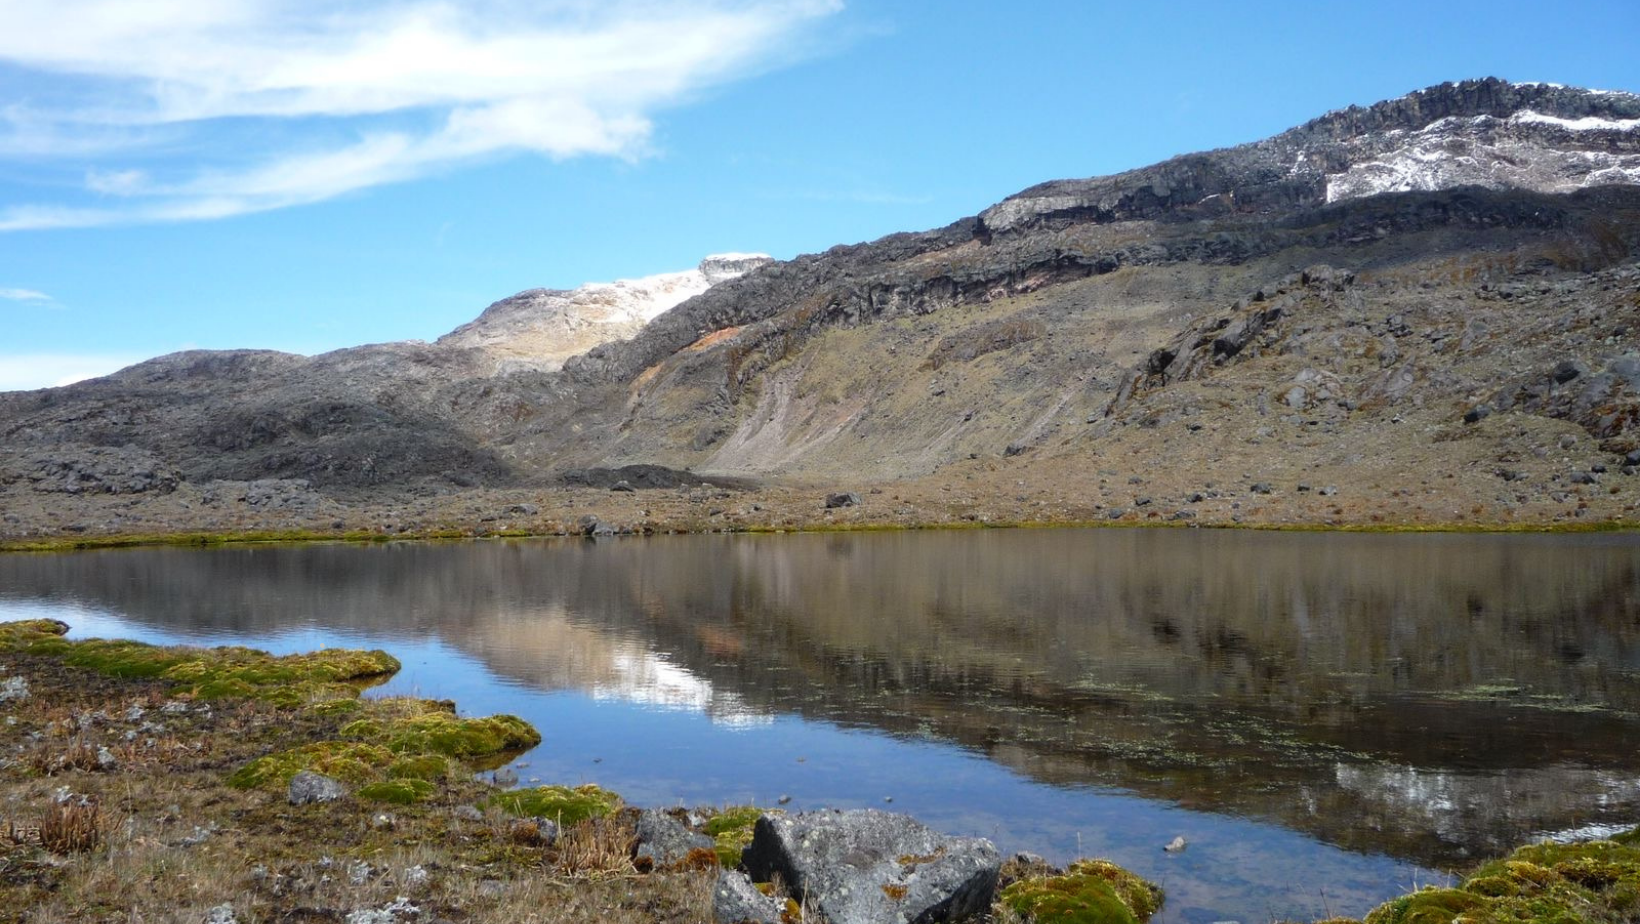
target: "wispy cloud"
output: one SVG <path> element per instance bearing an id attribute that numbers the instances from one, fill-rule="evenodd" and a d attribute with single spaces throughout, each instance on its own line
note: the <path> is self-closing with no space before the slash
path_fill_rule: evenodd
<path id="1" fill-rule="evenodd" d="M 127 354 L 41 354 L 0 354 L 0 391 L 30 390 L 39 388 L 60 386 L 108 374 L 147 358 L 143 356 Z"/>
<path id="2" fill-rule="evenodd" d="M 526 153 L 557 159 L 588 155 L 634 159 L 648 153 L 654 113 L 705 89 L 791 60 L 811 24 L 840 8 L 840 0 L 479 0 L 458 4 L 436 0 L 210 0 L 6 0 L 0 63 L 21 72 L 0 100 L 0 157 L 37 163 L 93 162 L 72 201 L 31 203 L 0 210 L 0 230 L 63 228 L 134 222 L 200 220 L 309 203 L 382 184 L 406 181 L 489 157 Z"/>
<path id="3" fill-rule="evenodd" d="M 0 288 L 0 300 L 7 300 L 25 302 L 52 302 L 51 296 L 35 290 L 19 288 Z"/>

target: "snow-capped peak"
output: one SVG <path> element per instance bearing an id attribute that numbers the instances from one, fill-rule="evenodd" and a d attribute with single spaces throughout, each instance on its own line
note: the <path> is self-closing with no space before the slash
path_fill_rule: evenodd
<path id="1" fill-rule="evenodd" d="M 632 337 L 652 319 L 715 285 L 739 277 L 773 259 L 763 254 L 725 253 L 708 256 L 694 269 L 602 283 L 588 283 L 570 291 L 543 289 L 529 290 L 492 304 L 475 320 L 438 339 L 439 345 L 483 349 L 506 363 L 540 369 L 558 369 L 566 359 L 606 342 Z"/>

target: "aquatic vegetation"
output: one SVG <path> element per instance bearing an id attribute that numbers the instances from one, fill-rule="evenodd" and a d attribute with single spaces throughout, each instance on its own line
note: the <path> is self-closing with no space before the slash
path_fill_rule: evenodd
<path id="1" fill-rule="evenodd" d="M 1144 924 L 1160 907 L 1164 897 L 1161 888 L 1105 860 L 1080 860 L 1070 865 L 1062 875 L 1025 878 L 1006 887 L 999 896 L 999 904 L 1027 921 L 1037 924 Z"/>
<path id="2" fill-rule="evenodd" d="M 1640 909 L 1640 828 L 1612 839 L 1571 844 L 1543 843 L 1520 848 L 1505 858 L 1483 865 L 1456 887 L 1428 888 L 1391 900 L 1368 913 L 1365 924 L 1448 924 L 1461 915 L 1467 924 L 1599 924 L 1633 920 Z"/>
<path id="3" fill-rule="evenodd" d="M 621 805 L 620 795 L 592 784 L 573 787 L 551 785 L 515 790 L 496 795 L 487 800 L 486 805 L 498 807 L 515 816 L 548 818 L 563 826 L 573 825 L 585 820 L 609 815 Z"/>
<path id="4" fill-rule="evenodd" d="M 733 869 L 739 866 L 743 850 L 751 843 L 757 819 L 768 812 L 755 806 L 736 806 L 723 809 L 703 824 L 702 832 L 714 839 L 716 852 L 722 866 L 727 869 Z"/>

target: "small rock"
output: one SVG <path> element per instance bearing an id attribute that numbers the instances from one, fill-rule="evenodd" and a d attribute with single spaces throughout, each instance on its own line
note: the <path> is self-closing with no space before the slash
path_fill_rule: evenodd
<path id="1" fill-rule="evenodd" d="M 745 924 L 752 921 L 756 924 L 780 924 L 784 919 L 784 907 L 782 902 L 759 891 L 745 874 L 731 870 L 722 870 L 713 889 L 713 921 L 717 924 Z"/>
<path id="2" fill-rule="evenodd" d="M 430 873 L 420 864 L 403 869 L 400 878 L 401 883 L 408 887 L 418 887 L 426 885 L 430 879 Z"/>
<path id="3" fill-rule="evenodd" d="M 625 480 L 621 480 L 614 483 L 610 488 L 610 492 L 629 493 L 633 493 L 636 491 L 635 487 Z"/>
<path id="4" fill-rule="evenodd" d="M 1269 484 L 1260 482 L 1251 485 L 1250 489 L 1253 493 L 1267 495 L 1272 493 L 1273 489 Z"/>
<path id="5" fill-rule="evenodd" d="M 1480 404 L 1468 410 L 1463 417 L 1464 422 L 1472 424 L 1491 416 L 1492 412 L 1492 408 L 1486 404 Z"/>
<path id="6" fill-rule="evenodd" d="M 397 820 L 395 816 L 390 813 L 376 813 L 371 820 L 371 826 L 378 830 L 391 830 L 396 828 Z"/>
<path id="7" fill-rule="evenodd" d="M 345 797 L 349 791 L 340 781 L 312 771 L 302 770 L 293 776 L 287 789 L 287 799 L 291 805 L 301 805 L 318 802 L 329 802 Z"/>
<path id="8" fill-rule="evenodd" d="M 484 815 L 482 811 L 475 806 L 465 804 L 456 807 L 452 812 L 457 818 L 468 821 L 479 822 L 484 821 Z"/>
<path id="9" fill-rule="evenodd" d="M 1319 489 L 1318 493 L 1323 496 L 1332 496 L 1337 494 L 1338 490 L 1337 486 L 1332 486 L 1328 485 Z"/>
<path id="10" fill-rule="evenodd" d="M 10 675 L 0 685 L 0 702 L 7 701 L 18 701 L 27 700 L 30 696 L 29 685 L 24 677 L 17 675 Z"/>
<path id="11" fill-rule="evenodd" d="M 205 924 L 238 924 L 234 909 L 231 904 L 226 903 L 210 908 L 205 919 Z"/>
<path id="12" fill-rule="evenodd" d="M 1640 449 L 1628 452 L 1624 457 L 1624 464 L 1631 466 L 1640 466 Z"/>
<path id="13" fill-rule="evenodd" d="M 1598 483 L 1598 478 L 1593 472 L 1575 472 L 1570 475 L 1570 483 L 1584 485 L 1592 485 Z"/>
<path id="14" fill-rule="evenodd" d="M 539 512 L 539 508 L 536 504 L 523 503 L 509 506 L 504 510 L 504 515 L 511 516 L 536 516 Z"/>
<path id="15" fill-rule="evenodd" d="M 99 746 L 97 750 L 96 761 L 99 770 L 106 771 L 112 771 L 118 767 L 119 761 L 106 746 Z"/>
<path id="16" fill-rule="evenodd" d="M 1588 367 L 1579 361 L 1571 360 L 1559 362 L 1552 373 L 1553 379 L 1558 384 L 1564 384 L 1588 373 Z"/>
<path id="17" fill-rule="evenodd" d="M 860 495 L 851 492 L 828 494 L 825 500 L 825 508 L 830 509 L 857 506 L 861 503 Z"/>
<path id="18" fill-rule="evenodd" d="M 1152 498 L 1148 496 L 1139 496 L 1134 498 L 1134 506 L 1139 507 L 1149 506 L 1152 502 Z"/>
<path id="19" fill-rule="evenodd" d="M 368 862 L 357 860 L 350 863 L 347 868 L 348 881 L 355 886 L 362 885 L 370 879 L 375 869 Z"/>
<path id="20" fill-rule="evenodd" d="M 503 767 L 494 771 L 492 775 L 492 781 L 498 786 L 512 786 L 517 784 L 519 779 L 517 771 L 510 767 Z"/>
<path id="21" fill-rule="evenodd" d="M 1185 838 L 1181 836 L 1177 836 L 1162 848 L 1165 852 L 1175 853 L 1183 851 L 1187 847 L 1187 842 Z"/>
<path id="22" fill-rule="evenodd" d="M 638 843 L 634 856 L 638 859 L 648 859 L 656 868 L 665 868 L 683 861 L 692 850 L 700 849 L 711 850 L 714 846 L 714 839 L 694 832 L 662 810 L 646 809 L 640 813 L 636 828 Z"/>

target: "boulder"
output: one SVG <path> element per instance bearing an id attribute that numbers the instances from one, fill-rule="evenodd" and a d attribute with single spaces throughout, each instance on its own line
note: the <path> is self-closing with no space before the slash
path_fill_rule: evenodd
<path id="1" fill-rule="evenodd" d="M 986 839 L 941 835 L 908 816 L 866 809 L 809 812 L 788 816 L 765 815 L 757 820 L 752 841 L 743 854 L 743 866 L 755 881 L 768 881 L 778 876 L 805 906 L 814 906 L 829 924 L 868 924 L 885 921 L 930 922 L 955 920 L 986 910 L 993 900 L 1002 863 L 995 846 Z"/>
<path id="2" fill-rule="evenodd" d="M 648 809 L 640 813 L 636 828 L 638 842 L 634 855 L 637 860 L 649 860 L 655 868 L 663 868 L 675 865 L 686 859 L 691 851 L 699 849 L 712 850 L 716 844 L 712 838 L 692 831 L 685 825 L 662 810 Z"/>
<path id="3" fill-rule="evenodd" d="M 825 509 L 831 509 L 856 506 L 861 504 L 861 498 L 857 493 L 851 492 L 828 494 L 825 500 Z"/>
<path id="4" fill-rule="evenodd" d="M 348 793 L 346 787 L 338 780 L 312 771 L 304 770 L 295 774 L 288 785 L 287 796 L 289 803 L 293 805 L 301 805 L 317 802 L 329 802 L 345 797 Z"/>
<path id="5" fill-rule="evenodd" d="M 784 905 L 779 899 L 762 894 L 745 874 L 725 869 L 720 873 L 713 891 L 713 919 L 716 924 L 744 924 L 751 921 L 757 924 L 780 924 L 783 920 Z"/>

